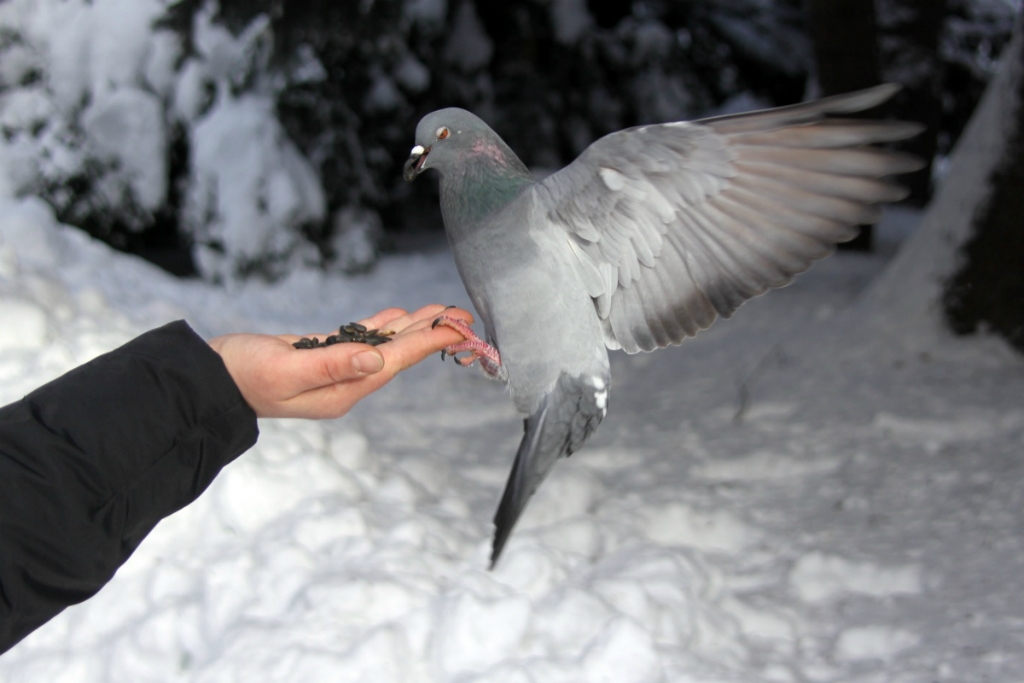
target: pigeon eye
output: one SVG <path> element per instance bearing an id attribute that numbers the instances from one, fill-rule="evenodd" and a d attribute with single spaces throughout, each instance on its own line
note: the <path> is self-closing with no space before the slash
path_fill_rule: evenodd
<path id="1" fill-rule="evenodd" d="M 438 140 L 442 140 L 448 137 L 450 133 L 449 129 L 443 125 L 442 127 L 438 128 L 435 135 Z"/>

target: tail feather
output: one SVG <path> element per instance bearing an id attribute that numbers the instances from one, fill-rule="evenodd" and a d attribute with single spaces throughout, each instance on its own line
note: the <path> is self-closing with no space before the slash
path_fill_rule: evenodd
<path id="1" fill-rule="evenodd" d="M 537 467 L 540 451 L 540 438 L 546 419 L 548 404 L 546 400 L 540 410 L 524 421 L 524 435 L 521 442 L 500 503 L 494 518 L 495 530 L 489 567 L 493 569 L 508 539 L 515 524 L 540 482 L 546 476 L 547 471 L 540 472 Z M 555 457 L 549 457 L 548 471 L 559 455 L 555 453 Z"/>
<path id="2" fill-rule="evenodd" d="M 598 426 L 606 411 L 608 375 L 591 378 L 571 377 L 563 372 L 552 391 L 544 397 L 536 411 L 524 421 L 524 435 L 520 445 L 500 503 L 494 518 L 495 530 L 490 565 L 493 569 L 527 503 L 558 460 L 575 452 Z"/>

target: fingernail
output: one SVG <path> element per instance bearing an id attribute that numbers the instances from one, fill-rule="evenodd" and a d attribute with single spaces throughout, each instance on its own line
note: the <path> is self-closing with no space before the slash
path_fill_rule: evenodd
<path id="1" fill-rule="evenodd" d="M 352 363 L 356 371 L 365 374 L 373 374 L 382 370 L 384 366 L 384 360 L 381 354 L 370 351 L 366 351 L 358 354 L 354 357 Z"/>

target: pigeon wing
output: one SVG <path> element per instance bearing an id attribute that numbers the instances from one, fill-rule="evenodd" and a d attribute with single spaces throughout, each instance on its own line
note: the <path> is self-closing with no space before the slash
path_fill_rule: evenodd
<path id="1" fill-rule="evenodd" d="M 879 220 L 879 203 L 901 200 L 907 193 L 885 176 L 917 170 L 922 164 L 916 157 L 868 146 L 910 137 L 921 131 L 919 124 L 830 118 L 825 115 L 856 112 L 881 104 L 899 89 L 897 85 L 884 86 L 789 107 L 695 121 L 636 127 L 608 135 L 593 143 L 570 165 L 545 179 L 538 188 L 550 221 L 563 228 L 604 327 L 607 346 L 633 353 L 676 344 L 708 327 L 718 316 L 729 317 L 745 300 L 781 286 L 857 233 L 855 226 Z"/>

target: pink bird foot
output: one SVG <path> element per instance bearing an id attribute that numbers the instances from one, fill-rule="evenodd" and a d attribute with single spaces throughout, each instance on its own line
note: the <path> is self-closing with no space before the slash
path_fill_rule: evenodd
<path id="1" fill-rule="evenodd" d="M 442 360 L 449 356 L 460 366 L 467 367 L 479 360 L 482 368 L 487 375 L 492 378 L 500 378 L 502 370 L 500 356 L 497 350 L 478 336 L 469 325 L 460 319 L 443 315 L 434 320 L 432 328 L 442 325 L 456 330 L 465 337 L 465 341 L 451 345 L 442 350 L 441 354 Z M 456 355 L 463 352 L 470 352 L 469 356 L 460 358 Z"/>

